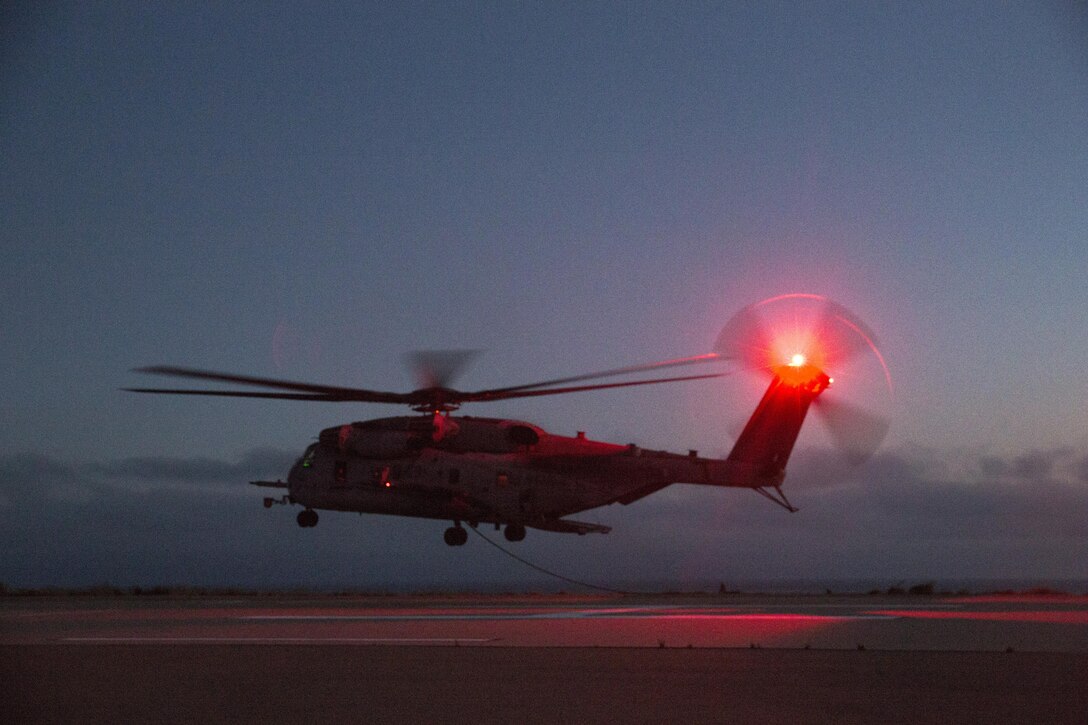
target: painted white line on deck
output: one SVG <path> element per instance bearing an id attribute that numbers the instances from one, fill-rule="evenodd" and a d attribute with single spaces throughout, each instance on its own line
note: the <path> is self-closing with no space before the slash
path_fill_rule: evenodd
<path id="1" fill-rule="evenodd" d="M 672 613 L 624 615 L 607 614 L 603 615 L 593 612 L 567 612 L 563 613 L 492 615 L 451 614 L 437 615 L 293 615 L 241 616 L 234 619 L 251 622 L 272 621 L 323 622 L 348 621 L 373 622 L 467 621 L 483 621 L 487 622 L 541 620 L 598 619 L 683 620 L 779 620 L 799 619 L 844 620 L 899 619 L 899 615 L 871 614 L 826 614 L 747 612 L 723 613 Z"/>
<path id="2" fill-rule="evenodd" d="M 821 617 L 831 619 L 862 619 L 877 618 L 865 613 L 874 609 L 886 609 L 890 606 L 879 607 L 854 604 L 819 604 L 799 606 L 798 605 L 775 605 L 691 606 L 679 607 L 656 605 L 609 609 L 576 609 L 572 610 L 483 613 L 473 607 L 462 613 L 451 611 L 431 614 L 424 611 L 401 614 L 327 614 L 239 615 L 233 619 L 244 621 L 469 621 L 550 620 L 561 619 L 624 619 L 628 618 L 645 619 L 718 618 L 724 619 L 751 618 L 765 615 L 775 617 Z M 941 604 L 907 604 L 894 608 L 927 610 L 938 609 L 959 609 L 959 605 Z M 816 614 L 809 611 L 814 609 L 848 609 L 861 610 L 856 614 Z M 780 610 L 790 610 L 781 614 L 773 614 Z"/>

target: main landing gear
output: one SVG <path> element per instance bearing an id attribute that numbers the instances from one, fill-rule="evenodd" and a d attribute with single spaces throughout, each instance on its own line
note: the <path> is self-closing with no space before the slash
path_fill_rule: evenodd
<path id="1" fill-rule="evenodd" d="M 467 541 L 468 535 L 466 530 L 458 523 L 446 529 L 444 533 L 444 540 L 447 545 L 452 546 L 463 546 Z"/>
<path id="2" fill-rule="evenodd" d="M 297 518 L 297 522 L 300 527 L 305 528 L 316 526 L 319 518 L 317 512 L 308 508 L 298 513 Z"/>
<path id="3" fill-rule="evenodd" d="M 467 530 L 461 526 L 459 521 L 452 526 L 446 529 L 444 533 L 444 540 L 446 544 L 452 547 L 461 546 L 467 542 L 468 537 Z M 506 525 L 504 535 L 507 541 L 514 542 L 518 542 L 524 540 L 526 535 L 526 529 L 524 525 L 516 523 L 511 523 Z M 469 523 L 475 528 L 475 524 Z M 500 524 L 496 524 L 497 530 Z"/>

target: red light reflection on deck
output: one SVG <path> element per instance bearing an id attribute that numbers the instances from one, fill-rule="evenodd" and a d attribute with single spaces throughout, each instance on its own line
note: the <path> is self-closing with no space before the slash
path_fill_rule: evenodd
<path id="1" fill-rule="evenodd" d="M 684 619 L 714 630 L 732 629 L 741 630 L 754 639 L 771 639 L 793 635 L 829 626 L 842 621 L 840 617 L 817 615 L 789 614 L 747 614 L 725 615 L 704 615 L 688 614 L 670 617 L 670 619 Z"/>

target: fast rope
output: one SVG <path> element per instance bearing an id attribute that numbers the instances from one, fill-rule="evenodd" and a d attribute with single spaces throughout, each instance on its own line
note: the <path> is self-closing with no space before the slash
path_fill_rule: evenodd
<path id="1" fill-rule="evenodd" d="M 551 571 L 533 563 L 515 554 L 486 536 L 475 527 L 467 527 L 486 542 L 511 558 L 535 570 L 552 577 L 577 585 L 607 592 L 625 595 L 640 594 L 640 592 L 634 592 L 616 589 L 594 584 L 579 580 Z"/>

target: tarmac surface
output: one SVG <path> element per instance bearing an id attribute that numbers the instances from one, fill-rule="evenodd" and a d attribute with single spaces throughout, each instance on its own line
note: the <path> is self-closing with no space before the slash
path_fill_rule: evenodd
<path id="1" fill-rule="evenodd" d="M 678 722 L 1088 722 L 1088 597 L 695 596 L 593 597 L 553 596 L 304 597 L 8 597 L 0 599 L 0 722 L 304 722 Z"/>

